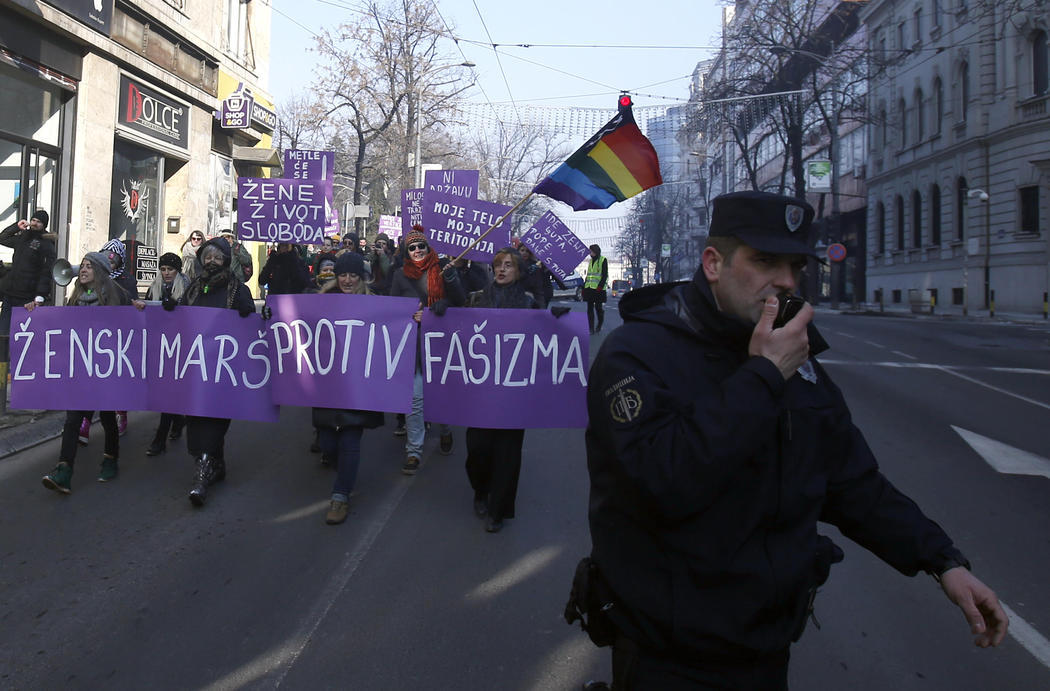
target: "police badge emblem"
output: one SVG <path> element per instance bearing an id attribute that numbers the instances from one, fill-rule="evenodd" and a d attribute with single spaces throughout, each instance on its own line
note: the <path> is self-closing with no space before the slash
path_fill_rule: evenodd
<path id="1" fill-rule="evenodd" d="M 790 204 L 785 207 L 785 220 L 788 230 L 793 233 L 798 230 L 802 223 L 804 218 L 804 211 L 802 207 Z"/>

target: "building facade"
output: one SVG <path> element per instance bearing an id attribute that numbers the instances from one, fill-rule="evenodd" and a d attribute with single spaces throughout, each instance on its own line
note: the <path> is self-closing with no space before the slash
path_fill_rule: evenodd
<path id="1" fill-rule="evenodd" d="M 874 0 L 863 12 L 872 60 L 869 106 L 872 114 L 868 168 L 868 283 L 870 300 L 888 303 L 931 300 L 968 309 L 988 309 L 992 300 L 1001 311 L 1042 312 L 1046 291 L 1050 290 L 1047 175 L 1050 170 L 1050 62 L 1047 37 L 1050 9 L 1042 3 L 988 2 L 984 0 Z"/>
<path id="2" fill-rule="evenodd" d="M 233 0 L 0 0 L 0 228 L 29 215 L 39 207 L 51 214 L 51 230 L 59 235 L 58 252 L 75 266 L 86 252 L 97 250 L 110 238 L 119 238 L 129 246 L 129 263 L 143 288 L 155 276 L 157 256 L 169 251 L 179 253 L 192 229 L 211 235 L 233 226 L 236 175 L 265 175 L 276 158 L 270 146 L 277 115 L 265 92 L 269 68 L 270 9 L 267 3 Z M 234 93 L 253 96 L 251 118 L 244 128 L 223 128 L 216 115 L 224 99 Z"/>

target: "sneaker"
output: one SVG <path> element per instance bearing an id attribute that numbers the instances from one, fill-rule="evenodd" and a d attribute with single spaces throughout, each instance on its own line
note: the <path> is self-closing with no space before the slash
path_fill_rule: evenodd
<path id="1" fill-rule="evenodd" d="M 117 411 L 116 416 L 118 427 L 118 435 L 122 436 L 126 433 L 127 429 L 128 422 L 127 411 Z"/>
<path id="2" fill-rule="evenodd" d="M 326 524 L 331 525 L 340 524 L 345 521 L 348 515 L 348 502 L 333 500 L 330 503 L 330 507 L 325 517 Z"/>
<path id="3" fill-rule="evenodd" d="M 71 494 L 71 485 L 72 467 L 64 462 L 59 462 L 51 472 L 42 478 L 43 485 L 47 488 L 65 494 Z"/>
<path id="4" fill-rule="evenodd" d="M 88 443 L 91 424 L 91 419 L 86 417 L 82 419 L 82 420 L 78 434 L 78 444 L 86 446 Z"/>
<path id="5" fill-rule="evenodd" d="M 394 431 L 394 436 L 402 437 L 406 436 L 407 432 L 406 427 L 404 422 L 399 422 L 397 426 Z"/>
<path id="6" fill-rule="evenodd" d="M 447 433 L 440 435 L 439 450 L 442 455 L 451 455 L 453 448 L 453 437 L 451 433 Z"/>
<path id="7" fill-rule="evenodd" d="M 99 482 L 107 482 L 116 478 L 118 474 L 118 459 L 105 456 L 101 464 L 98 479 Z"/>
<path id="8" fill-rule="evenodd" d="M 402 473 L 408 475 L 415 475 L 420 465 L 420 461 L 418 457 L 409 455 L 402 467 Z"/>

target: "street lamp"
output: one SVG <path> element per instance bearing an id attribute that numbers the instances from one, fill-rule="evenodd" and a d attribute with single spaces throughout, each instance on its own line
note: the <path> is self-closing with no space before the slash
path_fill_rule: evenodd
<path id="1" fill-rule="evenodd" d="M 981 189 L 970 189 L 967 193 L 967 198 L 972 200 L 975 199 L 985 206 L 984 253 L 984 264 L 983 268 L 984 280 L 984 300 L 985 308 L 990 309 L 991 305 L 990 274 L 990 213 L 989 194 L 985 191 Z"/>

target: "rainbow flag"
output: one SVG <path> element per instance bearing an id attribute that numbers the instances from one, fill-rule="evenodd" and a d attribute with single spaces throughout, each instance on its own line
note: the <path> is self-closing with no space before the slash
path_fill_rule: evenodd
<path id="1" fill-rule="evenodd" d="M 633 116 L 632 107 L 628 100 L 627 105 L 620 105 L 618 114 L 550 175 L 543 179 L 532 191 L 569 204 L 574 210 L 603 209 L 662 183 L 657 155 L 651 143 L 639 130 Z"/>

